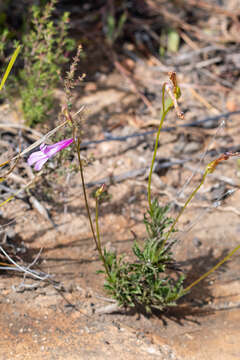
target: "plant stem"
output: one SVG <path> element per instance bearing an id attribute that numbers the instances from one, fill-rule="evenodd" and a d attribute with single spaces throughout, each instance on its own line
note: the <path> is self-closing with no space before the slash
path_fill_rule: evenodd
<path id="1" fill-rule="evenodd" d="M 90 211 L 87 198 L 85 182 L 83 172 L 83 168 L 80 153 L 80 141 L 78 137 L 77 141 L 76 143 L 75 136 L 74 137 L 74 142 L 76 149 L 78 157 L 79 167 L 81 178 L 83 189 L 84 198 L 85 202 L 85 206 L 86 208 L 90 226 L 94 240 L 97 249 L 100 257 L 104 266 L 106 272 L 109 278 L 111 278 L 107 264 L 103 255 L 101 246 L 99 229 L 98 218 L 98 199 L 96 196 L 96 229 L 97 237 L 96 237 L 90 212 Z M 75 135 L 75 131 L 73 129 L 73 135 Z"/>
<path id="2" fill-rule="evenodd" d="M 1 81 L 0 86 L 0 91 L 1 91 L 10 73 L 13 66 L 20 51 L 21 47 L 20 44 L 15 50 L 12 56 L 5 72 Z"/>
<path id="3" fill-rule="evenodd" d="M 166 115 L 164 111 L 162 114 L 160 123 L 157 134 L 155 144 L 153 156 L 150 169 L 148 181 L 148 200 L 150 212 L 152 210 L 151 195 L 151 184 L 153 169 L 155 161 L 157 149 L 158 147 L 158 143 L 161 130 L 162 125 L 165 117 Z"/>
<path id="4" fill-rule="evenodd" d="M 87 198 L 85 182 L 83 172 L 83 168 L 80 153 L 80 141 L 78 137 L 77 139 L 77 143 L 75 139 L 75 134 L 73 134 L 74 136 L 74 142 L 77 153 L 78 158 L 80 175 L 83 188 L 84 199 L 87 212 L 87 214 L 90 226 L 97 249 L 98 249 L 98 244 L 94 229 L 92 221 L 89 207 Z"/>
<path id="5" fill-rule="evenodd" d="M 98 196 L 96 196 L 96 214 L 95 218 L 96 228 L 97 244 L 97 248 L 101 259 L 104 266 L 106 272 L 109 278 L 111 278 L 111 276 L 106 262 L 104 256 L 102 252 L 101 242 L 100 240 L 99 223 L 98 218 L 99 220 L 99 203 Z"/>
<path id="6" fill-rule="evenodd" d="M 183 207 L 180 211 L 178 215 L 174 221 L 164 240 L 162 245 L 162 249 L 163 248 L 167 241 L 170 235 L 174 229 L 180 217 L 183 213 L 190 202 L 193 198 L 204 183 L 205 180 L 208 173 L 208 171 L 204 171 L 206 172 L 204 173 L 202 179 L 200 183 L 194 190 L 190 195 L 185 203 Z"/>
<path id="7" fill-rule="evenodd" d="M 200 183 L 196 188 L 190 195 L 176 218 L 167 234 L 166 238 L 163 242 L 162 247 L 163 248 L 167 241 L 174 228 L 180 217 L 188 205 L 189 203 L 196 194 L 202 185 L 203 185 L 207 175 L 213 173 L 220 162 L 227 160 L 232 157 L 234 156 L 238 156 L 239 154 L 240 153 L 236 153 L 228 152 L 223 154 L 216 159 L 211 162 L 207 165 L 203 175 Z"/>
<path id="8" fill-rule="evenodd" d="M 165 111 L 165 102 L 164 98 L 165 92 L 165 87 L 163 87 L 162 94 L 162 105 L 161 118 L 158 130 L 156 137 L 155 145 L 154 150 L 153 156 L 150 169 L 148 180 L 148 198 L 149 208 L 150 212 L 152 210 L 151 195 L 151 184 L 153 169 L 156 157 L 157 150 L 158 146 L 159 138 L 162 126 L 165 118 L 168 112 L 171 108 L 173 105 L 173 103 L 171 99 L 167 99 L 166 104 L 167 106 Z"/>
<path id="9" fill-rule="evenodd" d="M 196 280 L 191 284 L 188 286 L 183 290 L 185 294 L 193 287 L 208 276 L 213 272 L 218 269 L 221 265 L 231 258 L 236 251 L 240 249 L 240 245 L 239 245 L 227 255 L 219 262 L 212 268 L 207 272 L 201 276 L 201 277 Z"/>

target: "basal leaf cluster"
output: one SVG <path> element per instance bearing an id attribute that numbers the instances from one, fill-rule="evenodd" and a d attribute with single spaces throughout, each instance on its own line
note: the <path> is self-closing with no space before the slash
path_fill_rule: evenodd
<path id="1" fill-rule="evenodd" d="M 139 307 L 144 308 L 146 312 L 151 312 L 154 307 L 161 310 L 167 306 L 175 305 L 176 300 L 182 295 L 182 285 L 184 278 L 180 273 L 175 264 L 171 250 L 173 242 L 168 243 L 163 247 L 163 241 L 166 231 L 173 221 L 167 214 L 169 206 L 161 207 L 155 199 L 152 204 L 152 208 L 145 217 L 145 223 L 148 236 L 141 247 L 136 240 L 132 248 L 134 258 L 134 262 L 125 261 L 124 255 L 118 258 L 116 254 L 105 251 L 104 256 L 109 269 L 110 276 L 106 277 L 105 288 L 110 295 L 115 298 L 120 306 L 127 307 Z"/>

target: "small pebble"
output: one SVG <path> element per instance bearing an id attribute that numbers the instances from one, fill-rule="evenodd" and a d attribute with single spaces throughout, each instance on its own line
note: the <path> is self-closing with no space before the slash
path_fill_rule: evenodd
<path id="1" fill-rule="evenodd" d="M 194 246 L 198 248 L 201 247 L 202 243 L 199 238 L 195 237 L 194 237 L 192 241 L 193 241 Z"/>

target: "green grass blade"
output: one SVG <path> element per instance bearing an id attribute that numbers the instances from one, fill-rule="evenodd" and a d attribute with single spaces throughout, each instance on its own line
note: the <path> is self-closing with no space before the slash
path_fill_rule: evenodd
<path id="1" fill-rule="evenodd" d="M 0 87 L 0 91 L 1 91 L 5 83 L 12 68 L 20 51 L 21 47 L 20 44 L 16 49 L 13 54 L 6 70 L 1 81 Z"/>

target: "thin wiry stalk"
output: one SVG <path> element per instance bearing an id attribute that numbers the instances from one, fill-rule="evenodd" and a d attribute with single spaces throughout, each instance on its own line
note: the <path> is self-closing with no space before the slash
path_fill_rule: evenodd
<path id="1" fill-rule="evenodd" d="M 98 199 L 96 196 L 96 227 L 97 237 L 96 237 L 90 212 L 87 196 L 85 183 L 83 171 L 82 160 L 81 161 L 80 146 L 81 142 L 80 138 L 76 136 L 76 127 L 75 127 L 68 109 L 66 109 L 66 116 L 68 120 L 72 125 L 73 140 L 77 154 L 79 166 L 79 168 L 83 190 L 85 205 L 90 226 L 94 241 L 100 257 L 102 261 L 107 274 L 109 278 L 111 277 L 109 271 L 109 270 L 102 252 L 101 244 L 100 240 L 100 236 L 98 220 Z"/>
<path id="2" fill-rule="evenodd" d="M 149 210 L 153 209 L 152 208 L 151 199 L 151 185 L 153 169 L 156 157 L 157 150 L 158 146 L 159 138 L 163 123 L 166 116 L 168 112 L 171 108 L 173 105 L 173 103 L 171 99 L 168 99 L 167 103 L 166 101 L 166 111 L 165 108 L 165 102 L 164 98 L 165 94 L 165 86 L 163 86 L 162 93 L 162 105 L 161 118 L 158 130 L 156 137 L 154 151 L 150 169 L 148 180 L 148 198 Z"/>
<path id="3" fill-rule="evenodd" d="M 234 156 L 239 156 L 240 154 L 240 153 L 236 152 L 235 153 L 231 152 L 226 152 L 211 162 L 207 165 L 203 175 L 200 183 L 193 191 L 188 198 L 183 207 L 176 218 L 166 236 L 163 242 L 162 247 L 163 248 L 178 221 L 180 217 L 183 213 L 190 202 L 199 190 L 204 183 L 206 178 L 208 174 L 212 174 L 215 170 L 219 163 L 230 158 Z"/>
<path id="4" fill-rule="evenodd" d="M 190 195 L 184 205 L 180 211 L 178 215 L 171 226 L 162 244 L 162 248 L 164 247 L 166 243 L 174 229 L 181 216 L 190 202 L 196 194 L 203 184 L 208 173 L 209 172 L 205 172 L 200 183 L 194 190 Z"/>
<path id="5" fill-rule="evenodd" d="M 218 269 L 221 265 L 231 258 L 234 254 L 234 253 L 240 249 L 240 245 L 239 245 L 236 247 L 227 255 L 219 262 L 212 268 L 191 284 L 184 289 L 184 293 L 187 293 L 192 287 L 196 285 L 201 281 L 211 274 L 213 272 Z"/>
<path id="6" fill-rule="evenodd" d="M 91 230 L 97 249 L 98 249 L 98 244 L 94 229 L 89 207 L 88 202 L 86 191 L 85 181 L 84 178 L 83 169 L 80 152 L 80 140 L 78 137 L 76 142 L 75 133 L 75 132 L 73 129 L 73 135 L 74 143 L 76 150 L 78 158 L 79 168 L 83 190 L 84 199 L 87 212 L 87 214 Z"/>
<path id="7" fill-rule="evenodd" d="M 5 72 L 1 81 L 0 86 L 0 91 L 1 91 L 9 75 L 14 64 L 19 53 L 21 49 L 21 45 L 19 45 L 15 50 L 12 56 Z"/>
<path id="8" fill-rule="evenodd" d="M 99 200 L 97 194 L 96 196 L 96 212 L 95 210 L 96 215 L 95 219 L 96 225 L 97 245 L 98 251 L 101 259 L 103 263 L 105 270 L 109 278 L 111 278 L 110 272 L 106 262 L 104 256 L 102 252 L 101 242 L 100 238 L 99 223 L 98 219 L 99 217 Z"/>
<path id="9" fill-rule="evenodd" d="M 208 174 L 210 174 L 214 172 L 218 164 L 224 160 L 228 160 L 230 158 L 234 156 L 240 156 L 240 153 L 236 152 L 237 153 L 228 152 L 223 154 L 213 161 L 211 162 L 207 165 L 201 181 L 199 185 L 194 190 L 190 195 L 187 200 L 177 217 L 173 223 L 163 243 L 162 247 L 165 247 L 164 246 L 180 217 L 188 205 L 189 203 L 203 184 Z M 236 247 L 211 269 L 187 287 L 184 290 L 184 294 L 188 292 L 192 287 L 196 285 L 217 269 L 234 255 L 234 253 L 240 249 L 240 245 Z"/>

